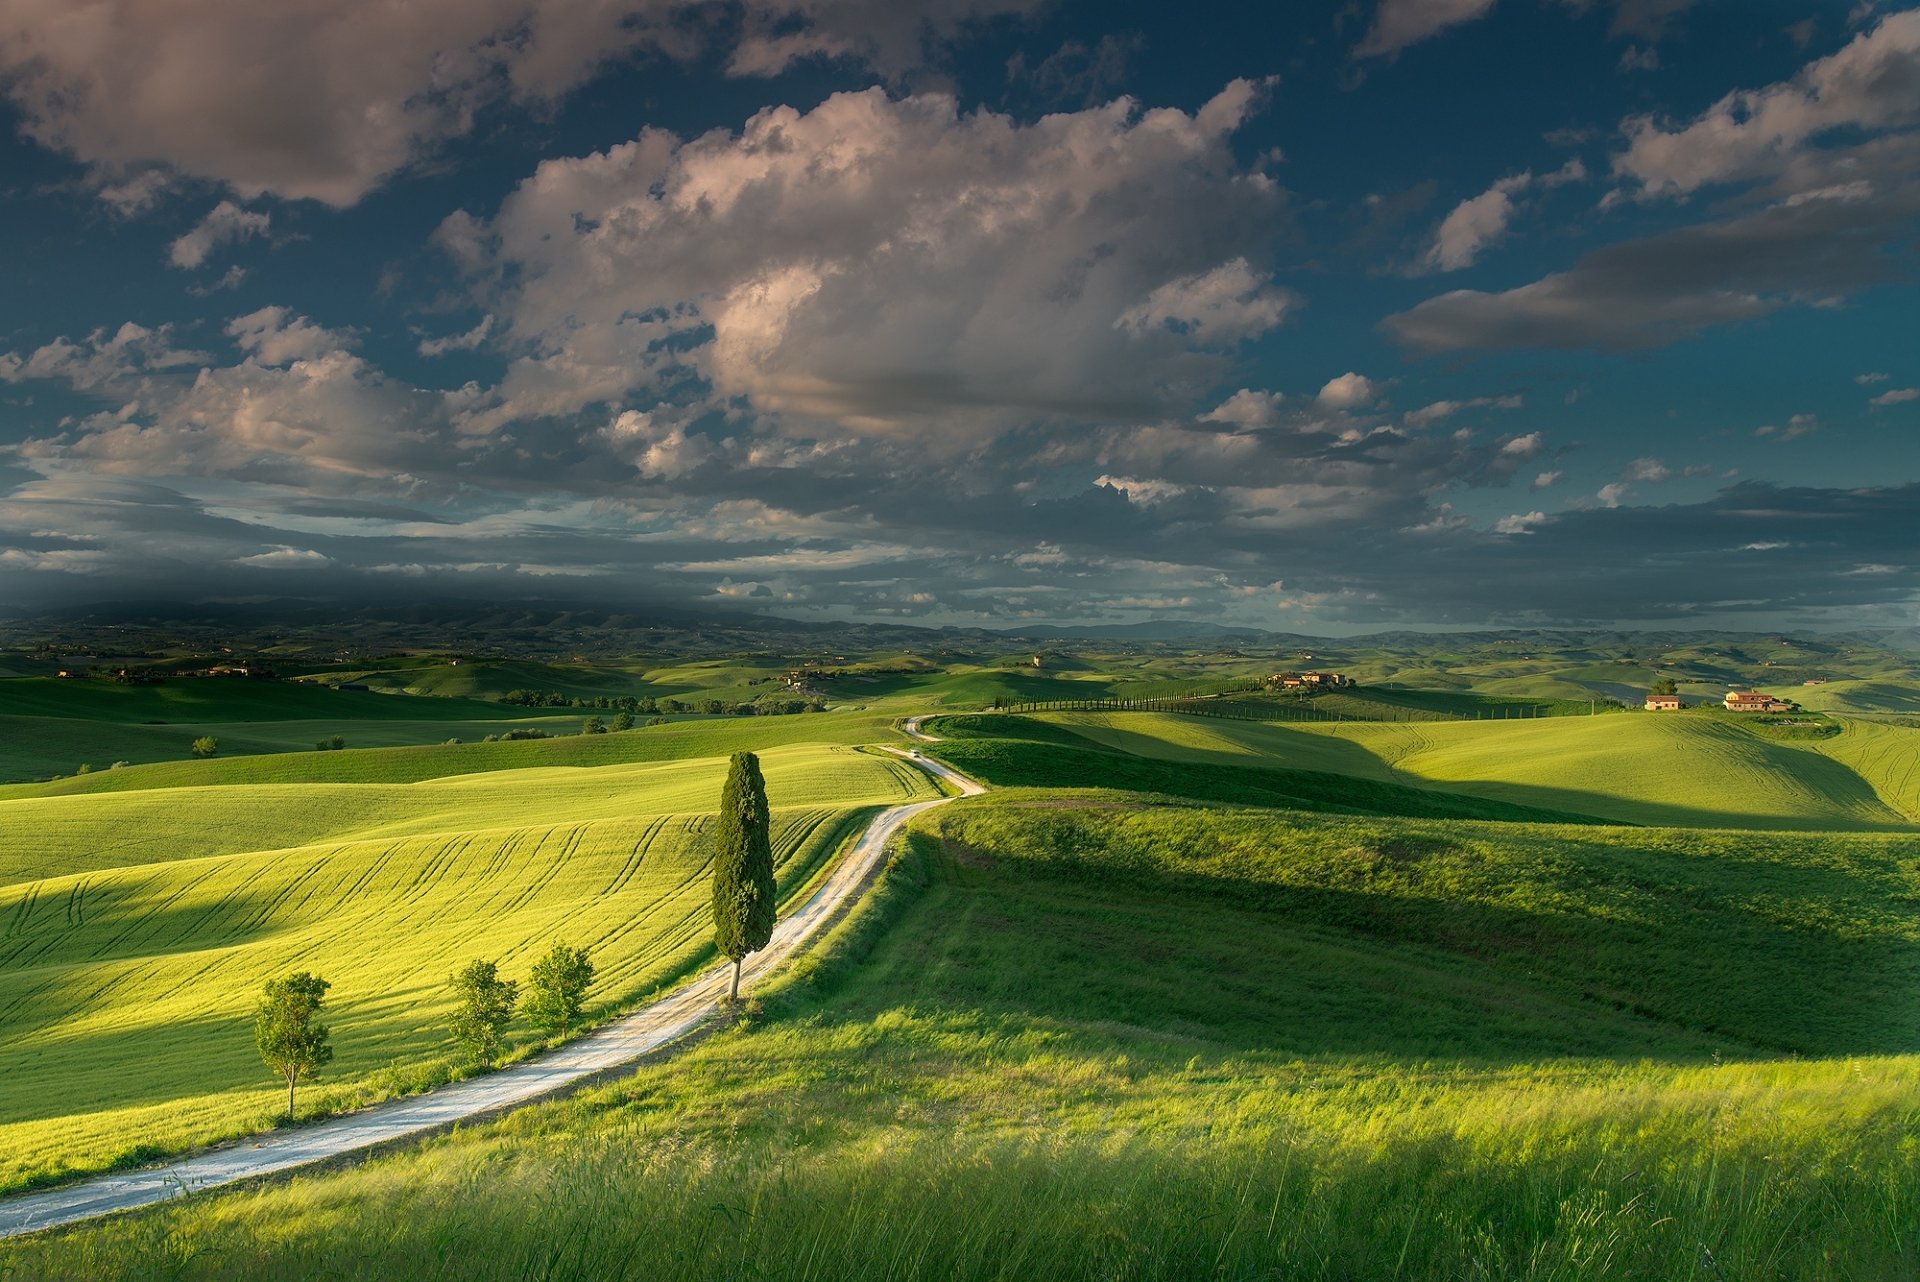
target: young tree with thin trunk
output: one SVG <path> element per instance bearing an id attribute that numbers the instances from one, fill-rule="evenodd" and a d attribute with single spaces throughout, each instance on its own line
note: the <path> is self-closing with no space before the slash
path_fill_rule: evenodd
<path id="1" fill-rule="evenodd" d="M 296 1083 L 304 1076 L 310 1075 L 331 1060 L 330 1029 L 317 1021 L 330 983 L 313 974 L 302 972 L 267 982 L 255 1016 L 256 1043 L 264 1062 L 286 1081 L 288 1090 L 288 1119 L 294 1116 Z"/>
<path id="2" fill-rule="evenodd" d="M 480 1067 L 489 1067 L 504 1044 L 504 1032 L 511 1019 L 518 994 L 518 983 L 498 978 L 496 962 L 475 959 L 451 977 L 450 982 L 460 1000 L 450 1027 L 453 1038 Z"/>
<path id="3" fill-rule="evenodd" d="M 595 973 L 595 968 L 585 949 L 556 943 L 550 951 L 533 966 L 529 982 L 529 992 L 523 1009 L 530 1022 L 550 1036 L 564 1036 L 583 1009 L 586 995 Z"/>
<path id="4" fill-rule="evenodd" d="M 775 921 L 776 891 L 770 841 L 770 812 L 758 759 L 752 752 L 734 753 L 723 789 L 715 839 L 712 897 L 716 947 L 734 963 L 728 1001 L 737 1001 L 743 957 L 766 946 Z"/>

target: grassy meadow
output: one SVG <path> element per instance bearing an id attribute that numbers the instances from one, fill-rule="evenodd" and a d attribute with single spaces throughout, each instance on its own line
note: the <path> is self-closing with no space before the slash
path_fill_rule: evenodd
<path id="1" fill-rule="evenodd" d="M 1304 770 L 1632 824 L 1813 831 L 1895 831 L 1912 829 L 1920 819 L 1920 735 L 1910 728 L 1842 718 L 1838 735 L 1819 739 L 1777 739 L 1760 727 L 1712 714 L 1624 714 L 1499 722 L 1312 723 L 1269 724 L 1200 717 L 1123 713 L 1060 713 L 952 721 L 952 733 L 1030 739 L 1058 730 L 1054 742 L 1127 755 L 1217 767 Z"/>
<path id="2" fill-rule="evenodd" d="M 49 1182 L 269 1126 L 282 1096 L 253 1051 L 249 1012 L 265 977 L 304 967 L 331 978 L 337 1060 L 300 1098 L 314 1116 L 448 1079 L 446 972 L 469 957 L 497 958 L 515 979 L 556 939 L 594 950 L 598 1014 L 645 998 L 711 959 L 704 838 L 730 751 L 760 752 L 774 805 L 782 895 L 800 894 L 872 807 L 936 794 L 921 771 L 860 745 L 905 742 L 897 718 L 930 711 L 941 742 L 917 745 L 997 789 L 922 816 L 878 885 L 822 946 L 759 991 L 730 1027 L 624 1079 L 342 1170 L 317 1171 L 0 1245 L 0 1278 L 1462 1279 L 1906 1279 L 1920 1272 L 1920 729 L 1893 716 L 1917 686 L 1884 651 L 1778 640 L 1606 644 L 1455 638 L 1261 655 L 1128 648 L 1019 654 L 814 656 L 828 712 L 687 719 L 601 736 L 575 733 L 589 710 L 504 706 L 506 691 L 751 699 L 805 660 L 797 655 L 549 663 L 403 655 L 286 682 L 176 680 L 154 687 L 0 678 L 0 779 L 0 803 L 0 1189 Z M 1352 669 L 1351 721 L 1274 723 L 1134 712 L 997 714 L 992 703 L 1224 689 L 1273 669 Z M 1667 674 L 1700 696 L 1769 674 L 1829 715 L 1778 728 L 1717 713 L 1570 715 Z M 550 726 L 551 739 L 474 743 L 511 726 Z M 186 742 L 218 734 L 220 756 L 187 760 Z"/>
<path id="3" fill-rule="evenodd" d="M 595 998 L 606 1009 L 625 1005 L 677 979 L 710 956 L 705 831 L 727 762 L 707 758 L 601 769 L 537 768 L 458 776 L 409 785 L 228 785 L 0 802 L 0 1187 L 108 1166 L 132 1153 L 161 1153 L 267 1125 L 279 1098 L 251 1045 L 251 1008 L 265 979 L 292 969 L 313 969 L 334 982 L 331 1017 L 338 1053 L 306 1107 L 320 1113 L 446 1074 L 447 971 L 466 957 L 498 958 L 512 975 L 557 939 L 591 948 L 600 971 Z M 784 893 L 811 879 L 869 807 L 936 794 L 924 774 L 896 758 L 813 744 L 765 754 Z"/>
<path id="4" fill-rule="evenodd" d="M 739 1025 L 629 1079 L 348 1170 L 237 1190 L 0 1248 L 12 1276 L 275 1278 L 1408 1278 L 1901 1278 L 1920 1270 L 1919 1059 L 1911 1053 L 1920 944 L 1910 908 L 1920 871 L 1907 839 L 1575 829 L 1144 804 L 1127 794 L 1005 793 L 931 815 L 861 912 Z"/>

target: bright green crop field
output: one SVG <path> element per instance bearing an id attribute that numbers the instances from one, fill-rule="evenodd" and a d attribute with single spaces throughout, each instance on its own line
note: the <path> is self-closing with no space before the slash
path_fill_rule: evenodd
<path id="1" fill-rule="evenodd" d="M 252 1048 L 250 1009 L 266 978 L 309 968 L 329 978 L 338 1057 L 304 1107 L 320 1113 L 446 1075 L 447 972 L 470 956 L 497 959 L 513 975 L 556 940 L 590 947 L 600 972 L 596 996 L 604 1008 L 620 1007 L 677 978 L 710 954 L 704 829 L 727 763 L 709 758 L 603 769 L 536 768 L 462 775 L 409 785 L 233 785 L 0 801 L 0 954 L 0 1186 L 107 1166 L 131 1152 L 159 1153 L 266 1126 L 279 1098 Z M 867 807 L 936 794 L 922 773 L 898 759 L 817 745 L 771 749 L 763 760 L 776 811 L 783 890 L 790 893 L 817 872 Z"/>
<path id="2" fill-rule="evenodd" d="M 1567 829 L 1142 804 L 1126 795 L 1022 793 L 959 803 L 936 814 L 829 950 L 734 1028 L 619 1083 L 342 1172 L 218 1194 L 0 1249 L 15 1278 L 953 1278 L 1622 1279 L 1900 1279 L 1920 1271 L 1920 1057 L 1912 1054 L 1920 944 L 1911 904 L 1920 876 L 1910 839 Z"/>

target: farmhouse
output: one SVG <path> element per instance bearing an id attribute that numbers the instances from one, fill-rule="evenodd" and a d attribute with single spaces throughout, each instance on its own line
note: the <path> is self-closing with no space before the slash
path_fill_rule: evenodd
<path id="1" fill-rule="evenodd" d="M 1308 687 L 1329 688 L 1351 686 L 1354 682 L 1342 673 L 1313 671 L 1309 672 L 1291 672 L 1276 674 L 1268 678 L 1268 684 L 1276 684 L 1285 689 L 1300 689 Z"/>
<path id="2" fill-rule="evenodd" d="M 1794 705 L 1788 702 L 1763 693 L 1753 692 L 1730 691 L 1725 697 L 1724 704 L 1727 710 L 1737 712 L 1784 712 L 1793 710 Z"/>
<path id="3" fill-rule="evenodd" d="M 1663 694 L 1650 694 L 1645 701 L 1645 709 L 1652 711 L 1661 711 L 1678 710 L 1683 706 L 1679 695 Z"/>

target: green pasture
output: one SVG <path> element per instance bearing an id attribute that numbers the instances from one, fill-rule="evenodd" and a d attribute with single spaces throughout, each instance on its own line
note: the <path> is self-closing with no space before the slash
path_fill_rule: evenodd
<path id="1" fill-rule="evenodd" d="M 1920 872 L 1910 839 L 1527 827 L 1143 805 L 1125 795 L 1006 794 L 937 811 L 829 950 L 737 1026 L 627 1080 L 346 1171 L 239 1189 L 0 1248 L 11 1277 L 170 1278 L 1190 1278 L 1389 1279 L 1902 1278 L 1920 1271 L 1917 1024 L 1920 938 L 1910 906 Z"/>
<path id="2" fill-rule="evenodd" d="M 617 1007 L 673 980 L 710 953 L 704 816 L 718 794 L 724 760 L 649 769 L 513 772 L 397 788 L 224 789 L 130 794 L 0 804 L 0 825 L 48 828 L 66 859 L 89 870 L 0 887 L 0 1175 L 0 1185 L 103 1167 L 133 1150 L 165 1152 L 265 1125 L 279 1096 L 251 1046 L 250 1010 L 264 980 L 291 969 L 312 969 L 332 980 L 337 1059 L 308 1105 L 319 1112 L 395 1090 L 445 1052 L 446 972 L 466 957 L 498 958 L 512 975 L 557 939 L 591 947 L 600 968 L 599 1003 Z M 783 890 L 790 892 L 822 866 L 862 807 L 935 794 L 923 775 L 897 759 L 819 747 L 767 755 L 770 794 L 776 802 Z M 99 867 L 92 839 L 144 822 L 164 831 L 108 854 L 127 866 Z M 260 837 L 307 839 L 286 847 L 193 857 L 191 850 L 253 846 Z"/>
<path id="3" fill-rule="evenodd" d="M 996 720 L 994 734 L 1024 735 L 1017 722 L 1028 719 L 1062 728 L 1107 751 L 1184 761 L 1323 771 L 1629 823 L 1671 826 L 1850 831 L 1909 830 L 1914 823 L 1920 731 L 1846 721 L 1841 734 L 1828 740 L 1778 740 L 1728 717 L 1644 713 L 1497 722 L 1326 723 L 1267 724 L 1149 713 L 1052 714 Z"/>

